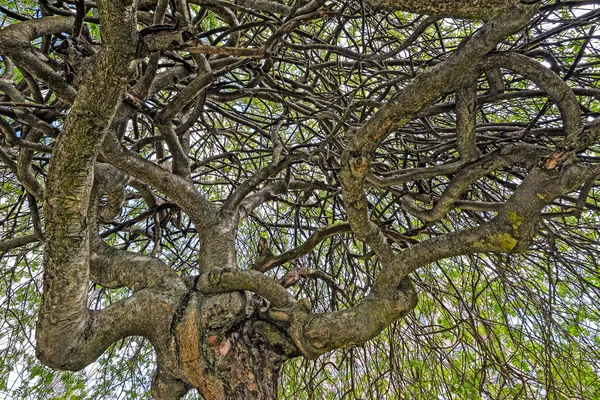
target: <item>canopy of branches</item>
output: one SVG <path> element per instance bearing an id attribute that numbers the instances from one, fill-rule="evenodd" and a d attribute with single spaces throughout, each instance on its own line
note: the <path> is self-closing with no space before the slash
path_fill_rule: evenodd
<path id="1" fill-rule="evenodd" d="M 76 324 L 84 323 L 106 336 L 119 320 L 109 313 L 126 300 L 139 301 L 140 288 L 192 287 L 206 294 L 248 289 L 289 314 L 292 325 L 279 324 L 296 347 L 280 378 L 279 395 L 281 399 L 600 398 L 600 271 L 598 266 L 600 141 L 600 39 L 595 29 L 600 19 L 600 2 L 595 1 L 237 0 L 43 1 L 0 0 L 0 398 L 148 398 L 155 361 L 154 340 L 118 331 L 110 340 L 78 352 L 77 370 L 100 358 L 81 372 L 59 372 L 43 366 L 35 357 L 36 349 L 49 366 L 57 330 L 69 332 L 55 322 L 67 320 L 77 342 Z M 104 328 L 90 323 L 88 309 L 107 314 Z M 122 260 L 93 262 L 116 248 Z"/>

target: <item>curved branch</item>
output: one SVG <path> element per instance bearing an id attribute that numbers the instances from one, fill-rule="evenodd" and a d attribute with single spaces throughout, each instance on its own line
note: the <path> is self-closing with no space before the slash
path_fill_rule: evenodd
<path id="1" fill-rule="evenodd" d="M 386 327 L 394 321 L 408 314 L 417 305 L 417 295 L 414 286 L 409 278 L 405 277 L 400 284 L 396 286 L 393 294 L 388 297 L 378 296 L 380 297 L 369 296 L 358 305 L 345 310 L 318 314 L 306 314 L 296 313 L 290 329 L 290 333 L 300 351 L 305 357 L 312 359 L 334 349 L 356 346 L 376 336 Z"/>
<path id="2" fill-rule="evenodd" d="M 46 84 L 63 100 L 69 103 L 73 103 L 77 95 L 77 91 L 47 64 L 40 59 L 33 48 L 29 44 L 30 41 L 42 36 L 63 32 L 70 32 L 75 21 L 74 17 L 53 16 L 29 20 L 16 24 L 8 26 L 0 31 L 0 52 L 9 55 L 15 63 L 35 77 Z"/>
<path id="3" fill-rule="evenodd" d="M 393 256 L 392 249 L 387 239 L 381 230 L 375 223 L 370 220 L 367 207 L 368 203 L 363 188 L 364 177 L 370 163 L 364 154 L 356 158 L 348 158 L 343 155 L 342 162 L 343 167 L 340 175 L 340 179 L 342 183 L 342 191 L 347 218 L 356 237 L 369 245 L 376 253 L 382 263 L 388 262 Z"/>
<path id="4" fill-rule="evenodd" d="M 388 134 L 394 126 L 402 125 L 413 119 L 425 106 L 444 93 L 458 86 L 468 70 L 507 36 L 519 30 L 526 24 L 537 9 L 537 6 L 517 5 L 508 12 L 490 21 L 479 31 L 461 44 L 455 52 L 446 60 L 422 72 L 399 93 L 396 99 L 381 109 L 353 135 L 348 146 L 349 151 L 360 151 L 370 154 Z"/>
<path id="5" fill-rule="evenodd" d="M 432 209 L 426 210 L 419 207 L 415 204 L 415 198 L 413 194 L 403 195 L 402 202 L 402 208 L 412 215 L 424 221 L 429 222 L 437 221 L 442 218 L 455 206 L 455 202 L 459 199 L 460 195 L 467 191 L 472 183 L 492 172 L 511 165 L 522 165 L 529 169 L 533 167 L 542 157 L 549 154 L 551 150 L 525 144 L 519 144 L 515 145 L 509 145 L 495 152 L 489 154 L 470 164 L 453 178 L 444 191 L 441 197 L 436 203 Z"/>
<path id="6" fill-rule="evenodd" d="M 331 288 L 337 292 L 341 293 L 346 300 L 349 300 L 348 296 L 345 292 L 334 280 L 331 276 L 324 272 L 316 269 L 301 267 L 297 267 L 286 273 L 283 277 L 278 280 L 280 284 L 287 288 L 295 284 L 302 278 L 306 278 L 319 279 L 323 281 Z"/>
<path id="7" fill-rule="evenodd" d="M 296 304 L 294 297 L 280 284 L 271 278 L 257 271 L 249 270 L 240 270 L 228 268 L 215 268 L 206 273 L 197 277 L 192 287 L 204 294 L 208 294 L 228 292 L 242 290 L 247 290 L 258 294 L 266 299 L 275 307 L 284 309 L 292 307 Z"/>
<path id="8" fill-rule="evenodd" d="M 77 371 L 82 369 L 96 360 L 109 346 L 118 341 L 129 336 L 143 336 L 154 342 L 157 338 L 157 326 L 162 321 L 171 319 L 177 300 L 146 288 L 127 298 L 99 311 L 94 310 L 86 311 L 86 321 L 74 344 L 69 340 L 72 329 L 63 325 L 67 330 L 57 332 L 52 342 L 46 343 L 40 340 L 38 335 L 38 344 L 36 348 L 36 356 L 45 364 L 53 368 Z"/>
<path id="9" fill-rule="evenodd" d="M 51 159 L 45 196 L 44 209 L 46 221 L 46 256 L 44 270 L 44 294 L 36 331 L 38 355 L 45 363 L 66 368 L 85 366 L 94 359 L 114 340 L 129 332 L 128 328 L 141 323 L 131 319 L 133 312 L 123 305 L 137 303 L 141 297 L 126 299 L 118 306 L 99 312 L 91 312 L 87 309 L 89 276 L 89 260 L 90 256 L 87 215 L 93 180 L 96 156 L 102 140 L 122 98 L 130 73 L 130 65 L 135 57 L 137 34 L 135 15 L 136 3 L 126 5 L 122 2 L 101 1 L 100 14 L 103 25 L 103 38 L 105 45 L 87 83 L 80 89 L 64 128 L 58 139 Z M 113 326 L 115 314 L 119 319 L 124 331 Z"/>
<path id="10" fill-rule="evenodd" d="M 155 119 L 160 132 L 164 137 L 173 158 L 173 173 L 187 180 L 191 180 L 191 171 L 188 156 L 175 132 L 172 121 L 179 112 L 190 102 L 200 95 L 202 91 L 212 83 L 216 77 L 212 72 L 210 66 L 204 57 L 197 58 L 204 62 L 200 64 L 200 71 L 194 80 L 173 98 L 165 108 L 157 115 Z"/>
<path id="11" fill-rule="evenodd" d="M 300 350 L 306 357 L 313 358 L 333 349 L 362 343 L 376 336 L 382 329 L 407 313 L 416 305 L 416 294 L 407 276 L 411 272 L 430 263 L 444 258 L 466 254 L 496 252 L 520 252 L 526 249 L 535 233 L 536 228 L 542 209 L 558 197 L 579 187 L 596 172 L 593 167 L 566 161 L 561 165 L 548 169 L 545 165 L 535 168 L 528 176 L 495 219 L 488 223 L 471 229 L 456 232 L 434 238 L 410 247 L 395 258 L 392 262 L 385 264 L 370 295 L 360 304 L 346 310 L 328 313 L 307 315 L 295 314 L 290 332 Z M 572 160 L 573 152 L 565 160 Z"/>
<path id="12" fill-rule="evenodd" d="M 531 4 L 531 1 L 509 0 L 479 1 L 475 2 L 468 0 L 367 0 L 370 4 L 414 13 L 432 15 L 442 17 L 450 17 L 487 20 L 494 18 L 502 13 L 525 4 Z"/>
<path id="13" fill-rule="evenodd" d="M 481 62 L 482 68 L 491 68 L 498 67 L 508 69 L 531 80 L 550 96 L 549 97 L 556 102 L 560 110 L 567 141 L 573 140 L 575 136 L 581 132 L 583 127 L 581 117 L 580 105 L 573 91 L 564 80 L 559 77 L 556 73 L 526 56 L 515 53 L 496 53 L 485 57 Z"/>
<path id="14" fill-rule="evenodd" d="M 166 264 L 156 258 L 123 250 L 115 249 L 103 242 L 100 238 L 96 238 L 91 245 L 92 250 L 90 258 L 90 279 L 94 282 L 108 288 L 126 287 L 135 292 L 145 288 L 160 289 L 162 294 L 170 292 L 176 293 L 185 291 L 185 285 L 182 279 Z"/>
<path id="15" fill-rule="evenodd" d="M 201 195 L 192 183 L 163 169 L 159 166 L 143 158 L 139 155 L 123 148 L 113 132 L 106 136 L 102 148 L 102 152 L 105 158 L 110 160 L 111 164 L 124 171 L 131 176 L 163 192 L 180 206 L 185 212 L 189 214 L 198 230 L 214 223 L 217 217 L 216 206 Z"/>
<path id="16" fill-rule="evenodd" d="M 266 185 L 255 193 L 245 198 L 239 205 L 237 219 L 240 221 L 244 219 L 258 207 L 268 201 L 274 198 L 277 194 L 285 193 L 288 189 L 288 184 L 283 180 L 277 180 L 279 181 L 272 182 Z"/>
<path id="17" fill-rule="evenodd" d="M 593 167 L 572 161 L 575 153 L 571 152 L 560 164 L 554 165 L 549 170 L 546 166 L 546 161 L 542 161 L 541 166 L 535 167 L 525 179 L 493 220 L 478 227 L 437 237 L 418 244 L 407 249 L 396 258 L 393 264 L 383 268 L 374 290 L 384 292 L 391 290 L 400 279 L 416 269 L 434 261 L 453 256 L 476 253 L 495 252 L 521 252 L 525 250 L 535 233 L 540 216 L 544 207 L 550 204 L 557 198 L 582 186 L 596 172 Z M 553 160 L 553 153 L 544 160 Z"/>
<path id="18" fill-rule="evenodd" d="M 340 175 L 346 211 L 353 230 L 359 239 L 363 240 L 374 249 L 384 264 L 393 257 L 392 251 L 385 237 L 377 226 L 368 219 L 367 202 L 363 189 L 365 179 L 370 166 L 372 153 L 395 125 L 402 125 L 413 119 L 424 106 L 445 92 L 461 84 L 467 75 L 467 85 L 472 81 L 470 72 L 474 62 L 478 60 L 508 35 L 520 29 L 529 19 L 538 7 L 520 5 L 509 12 L 487 23 L 480 31 L 464 42 L 452 55 L 449 59 L 421 73 L 402 90 L 396 100 L 381 109 L 352 136 L 342 155 L 342 170 Z"/>
<path id="19" fill-rule="evenodd" d="M 351 231 L 349 222 L 341 222 L 317 229 L 313 234 L 308 237 L 306 241 L 299 246 L 282 254 L 276 256 L 269 253 L 262 257 L 261 256 L 251 268 L 264 273 L 278 266 L 299 258 L 309 253 L 321 242 L 334 235 Z"/>

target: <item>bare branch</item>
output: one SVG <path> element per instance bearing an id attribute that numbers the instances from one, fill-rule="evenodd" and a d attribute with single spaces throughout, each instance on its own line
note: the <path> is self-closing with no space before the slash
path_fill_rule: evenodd
<path id="1" fill-rule="evenodd" d="M 471 161 L 476 159 L 479 153 L 476 144 L 477 89 L 476 78 L 474 75 L 471 80 L 467 80 L 466 84 L 457 89 L 456 94 L 456 109 L 457 119 L 456 124 L 457 146 L 461 160 L 467 161 Z"/>
<path id="2" fill-rule="evenodd" d="M 560 110 L 567 141 L 571 141 L 576 135 L 580 133 L 583 127 L 581 120 L 581 113 L 579 103 L 570 87 L 556 73 L 531 59 L 525 56 L 515 53 L 499 53 L 489 55 L 482 60 L 481 64 L 484 68 L 499 67 L 509 69 L 533 81 L 557 103 Z"/>
<path id="3" fill-rule="evenodd" d="M 194 284 L 195 289 L 205 294 L 229 292 L 239 290 L 247 290 L 258 294 L 265 298 L 276 308 L 289 308 L 294 306 L 296 302 L 292 295 L 281 285 L 276 281 L 268 277 L 257 271 L 250 270 L 224 269 L 217 268 L 209 270 L 209 272 L 198 277 Z"/>
<path id="4" fill-rule="evenodd" d="M 334 235 L 351 231 L 349 222 L 341 222 L 318 229 L 305 241 L 299 246 L 277 256 L 267 253 L 262 257 L 259 258 L 251 268 L 264 273 L 278 266 L 301 257 L 309 253 L 321 242 Z"/>
<path id="5" fill-rule="evenodd" d="M 115 135 L 108 134 L 105 139 L 102 150 L 105 157 L 111 160 L 112 164 L 135 178 L 164 192 L 190 215 L 198 229 L 211 224 L 217 216 L 215 213 L 216 207 L 203 197 L 191 183 L 163 169 L 157 165 L 144 159 L 136 153 L 129 152 L 122 148 Z"/>
<path id="6" fill-rule="evenodd" d="M 33 243 L 39 242 L 41 239 L 37 234 L 25 235 L 27 236 L 17 237 L 13 238 L 2 241 L 0 241 L 0 252 L 4 252 L 9 251 L 22 246 Z"/>
<path id="7" fill-rule="evenodd" d="M 386 263 L 370 296 L 357 306 L 346 310 L 296 318 L 297 323 L 292 327 L 292 334 L 303 354 L 308 357 L 315 357 L 332 349 L 341 347 L 349 343 L 361 343 L 375 336 L 388 324 L 404 315 L 416 305 L 416 295 L 407 275 L 416 269 L 437 260 L 453 256 L 482 252 L 516 252 L 525 250 L 534 234 L 541 210 L 559 196 L 577 188 L 587 180 L 595 170 L 587 166 L 565 162 L 560 173 L 556 171 L 557 166 L 536 168 L 519 187 L 515 194 L 496 218 L 488 223 L 472 229 L 460 231 L 434 238 L 411 247 L 400 254 L 391 263 Z"/>
<path id="8" fill-rule="evenodd" d="M 467 40 L 445 61 L 421 73 L 402 90 L 393 102 L 380 110 L 354 134 L 348 148 L 350 152 L 359 150 L 366 153 L 371 153 L 389 132 L 393 126 L 401 125 L 413 119 L 420 110 L 435 98 L 457 86 L 463 76 L 463 72 L 468 69 L 494 47 L 500 41 L 526 24 L 537 8 L 533 6 L 519 6 L 507 13 L 500 16 L 488 23 L 478 32 Z"/>
<path id="9" fill-rule="evenodd" d="M 104 243 L 101 239 L 95 238 L 92 244 L 92 251 L 90 259 L 90 277 L 92 281 L 105 287 L 112 288 L 127 287 L 134 292 L 147 288 L 159 290 L 165 293 L 178 294 L 185 291 L 185 286 L 181 278 L 168 266 L 156 258 L 113 248 Z"/>
<path id="10" fill-rule="evenodd" d="M 533 167 L 544 156 L 550 154 L 549 150 L 528 145 L 509 145 L 496 152 L 489 154 L 475 162 L 470 164 L 453 178 L 444 191 L 441 197 L 430 210 L 425 210 L 418 207 L 414 202 L 415 198 L 411 193 L 402 198 L 402 208 L 406 211 L 420 219 L 429 222 L 438 220 L 442 218 L 453 208 L 460 195 L 466 191 L 475 181 L 488 174 L 501 168 L 513 165 L 519 165 L 529 169 Z"/>
<path id="11" fill-rule="evenodd" d="M 438 0 L 431 1 L 423 0 L 369 0 L 369 3 L 375 6 L 386 7 L 399 10 L 421 14 L 434 15 L 440 17 L 450 17 L 487 20 L 494 18 L 507 11 L 515 8 L 524 4 L 531 4 L 538 1 L 504 0 L 485 1 L 475 2 L 464 0 L 452 0 L 448 1 Z"/>
<path id="12" fill-rule="evenodd" d="M 81 368 L 101 354 L 112 342 L 130 333 L 131 326 L 124 320 L 123 331 L 100 322 L 117 314 L 124 319 L 122 306 L 116 306 L 107 312 L 91 313 L 87 310 L 89 275 L 89 246 L 87 214 L 92 184 L 95 159 L 103 137 L 122 97 L 130 72 L 129 66 L 135 55 L 136 30 L 135 13 L 130 9 L 133 5 L 111 4 L 100 2 L 100 11 L 103 27 L 104 40 L 111 45 L 104 48 L 87 84 L 80 89 L 64 129 L 59 138 L 51 163 L 45 197 L 44 209 L 46 221 L 46 252 L 44 283 L 44 296 L 37 327 L 37 355 L 48 364 L 65 368 L 76 367 Z M 140 297 L 125 300 L 122 304 L 136 303 Z M 84 334 L 97 340 L 81 341 Z M 74 357 L 78 352 L 81 357 Z"/>
<path id="13" fill-rule="evenodd" d="M 18 24 L 8 26 L 0 31 L 0 52 L 10 55 L 15 62 L 21 67 L 40 80 L 44 82 L 57 93 L 57 95 L 67 102 L 72 103 L 75 99 L 77 92 L 58 74 L 53 69 L 40 59 L 33 48 L 28 43 L 38 37 L 54 33 L 69 31 L 73 25 L 74 21 L 74 17 L 46 17 L 38 19 L 25 21 Z"/>

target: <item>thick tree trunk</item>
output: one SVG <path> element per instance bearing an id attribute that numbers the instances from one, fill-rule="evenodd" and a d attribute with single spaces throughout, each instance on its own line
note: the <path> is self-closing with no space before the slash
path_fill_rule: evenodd
<path id="1" fill-rule="evenodd" d="M 285 360 L 298 355 L 296 348 L 281 329 L 270 323 L 259 319 L 257 307 L 260 301 L 243 292 L 233 292 L 208 296 L 204 296 L 197 292 L 191 291 L 183 297 L 179 307 L 170 323 L 168 342 L 157 351 L 159 364 L 153 387 L 153 396 L 158 399 L 169 399 L 180 398 L 188 389 L 196 388 L 205 400 L 242 399 L 276 399 L 278 378 L 281 366 Z"/>
<path id="2" fill-rule="evenodd" d="M 208 385 L 199 386 L 199 390 L 205 399 L 277 399 L 277 385 L 280 368 L 285 358 L 265 338 L 262 324 L 255 324 L 247 320 L 238 330 L 222 337 L 215 335 L 203 335 L 201 343 L 201 352 L 208 358 L 204 361 L 213 368 L 202 373 L 201 377 Z"/>

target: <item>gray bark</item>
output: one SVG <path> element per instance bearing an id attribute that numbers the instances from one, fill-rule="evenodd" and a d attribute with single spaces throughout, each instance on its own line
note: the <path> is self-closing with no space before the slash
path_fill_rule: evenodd
<path id="1" fill-rule="evenodd" d="M 581 124 L 579 104 L 572 90 L 558 75 L 523 55 L 504 53 L 488 55 L 503 39 L 521 29 L 538 8 L 518 1 L 372 1 L 377 5 L 432 15 L 489 20 L 482 29 L 464 41 L 450 57 L 416 76 L 396 97 L 355 130 L 341 149 L 339 178 L 348 222 L 318 231 L 303 245 L 275 257 L 267 248 L 250 271 L 236 266 L 236 236 L 239 223 L 260 205 L 300 183 L 277 175 L 299 159 L 281 157 L 284 147 L 278 135 L 279 124 L 269 137 L 273 144 L 273 161 L 233 190 L 229 198 L 217 203 L 208 199 L 193 182 L 187 140 L 178 130 L 181 118 L 219 75 L 241 62 L 231 58 L 209 58 L 195 54 L 194 59 L 201 67 L 191 73 L 182 67 L 165 76 L 156 75 L 159 49 L 167 52 L 184 44 L 186 31 L 175 27 L 157 36 L 141 37 L 137 27 L 138 1 L 98 1 L 103 45 L 84 84 L 77 88 L 43 62 L 29 42 L 41 36 L 68 31 L 75 21 L 71 16 L 46 17 L 20 23 L 0 31 L 0 50 L 55 92 L 59 99 L 72 107 L 54 147 L 45 188 L 30 176 L 31 151 L 22 153 L 17 164 L 0 148 L 0 159 L 14 169 L 31 195 L 44 201 L 45 249 L 44 296 L 37 327 L 37 357 L 52 368 L 78 370 L 96 360 L 111 344 L 130 335 L 147 337 L 156 351 L 158 363 L 152 389 L 155 399 L 178 399 L 191 389 L 197 389 L 205 399 L 275 399 L 281 363 L 292 357 L 314 358 L 331 350 L 357 345 L 370 339 L 415 308 L 418 296 L 408 274 L 432 262 L 459 254 L 524 252 L 535 234 L 542 210 L 556 199 L 580 187 L 598 172 L 575 158 L 577 153 L 598 137 L 598 124 L 586 127 Z M 402 197 L 402 209 L 425 222 L 438 221 L 454 208 L 470 185 L 493 170 L 518 165 L 530 173 L 507 202 L 494 208 L 499 212 L 494 219 L 479 226 L 430 239 L 399 252 L 390 244 L 390 235 L 371 218 L 365 188 L 369 185 L 385 187 L 444 174 L 454 175 L 432 209 L 419 208 L 416 193 Z M 121 193 L 126 183 L 154 187 L 189 215 L 201 240 L 197 276 L 184 278 L 159 259 L 112 248 L 98 236 L 96 223 L 99 199 L 110 190 Z M 502 67 L 533 80 L 559 106 L 566 136 L 565 146 L 554 151 L 524 144 L 511 145 L 480 156 L 476 143 L 476 80 L 484 70 L 489 80 Z M 263 273 L 305 254 L 330 235 L 350 231 L 374 251 L 383 267 L 369 296 L 353 308 L 317 314 L 287 291 L 284 278 L 280 283 Z M 375 150 L 393 129 L 415 119 L 436 97 L 456 90 L 458 162 L 435 169 L 412 170 L 384 179 L 369 175 Z M 132 94 L 145 97 L 173 84 L 186 85 L 153 119 L 172 159 L 170 169 L 148 160 L 122 146 L 118 132 L 146 99 L 134 99 Z M 240 35 L 232 35 L 226 49 L 195 47 L 198 53 L 263 57 L 288 30 L 322 14 L 313 10 L 289 20 L 259 51 L 243 52 L 236 48 Z M 88 288 L 90 281 L 108 288 L 128 287 L 132 296 L 101 310 L 88 310 Z M 150 52 L 148 75 L 131 84 L 134 62 Z M 43 239 L 39 233 L 0 243 L 0 251 Z M 260 10 L 290 12 L 285 5 L 260 1 L 241 2 Z M 164 20 L 166 1 L 158 2 L 155 23 Z M 233 27 L 240 23 L 228 8 L 220 11 Z M 181 25 L 189 24 L 189 16 L 182 15 Z M 144 200 L 156 203 L 149 195 Z"/>

